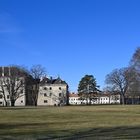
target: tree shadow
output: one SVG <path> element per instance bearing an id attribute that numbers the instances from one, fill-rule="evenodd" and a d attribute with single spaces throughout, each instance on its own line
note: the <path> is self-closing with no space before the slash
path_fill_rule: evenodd
<path id="1" fill-rule="evenodd" d="M 13 139 L 14 140 L 22 139 L 26 139 L 45 140 L 91 140 L 95 139 L 100 140 L 110 140 L 114 139 L 121 140 L 132 139 L 139 140 L 140 138 L 140 126 L 121 126 L 119 127 L 99 127 L 86 130 L 77 130 L 73 129 L 69 130 L 62 129 L 62 130 L 51 131 L 47 130 L 43 130 L 39 132 L 34 131 L 30 132 L 23 132 L 11 133 L 11 134 L 5 131 L 0 137 L 0 140 L 2 139 L 9 140 Z M 24 124 L 0 124 L 0 131 L 3 130 L 11 130 L 15 128 L 20 130 L 21 126 L 22 128 L 27 127 L 33 127 L 32 129 L 37 126 L 41 128 L 44 125 L 49 125 L 45 123 L 26 123 Z"/>
<path id="2" fill-rule="evenodd" d="M 121 139 L 119 140 L 126 139 L 140 139 L 140 126 L 136 126 L 130 127 L 132 126 L 125 127 L 127 126 L 123 126 L 119 127 L 111 127 L 107 128 L 105 127 L 95 128 L 85 131 L 79 132 L 81 131 L 72 134 L 72 135 L 68 137 L 64 137 L 61 139 L 66 140 L 76 140 L 74 139 L 82 140 L 95 139 L 102 140 L 106 140 L 110 139 L 108 140 Z"/>

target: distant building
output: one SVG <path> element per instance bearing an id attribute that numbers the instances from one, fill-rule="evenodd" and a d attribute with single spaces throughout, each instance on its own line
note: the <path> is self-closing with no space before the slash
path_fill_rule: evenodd
<path id="1" fill-rule="evenodd" d="M 74 105 L 80 105 L 81 103 L 80 97 L 77 95 L 79 94 L 71 93 L 69 95 L 69 104 Z"/>
<path id="2" fill-rule="evenodd" d="M 114 94 L 102 93 L 98 93 L 91 102 L 91 104 L 120 104 L 120 95 L 118 94 Z M 82 100 L 79 95 L 75 93 L 71 93 L 70 95 L 69 93 L 69 104 L 71 105 L 75 105 L 86 104 L 88 102 L 89 104 L 89 100 Z"/>
<path id="3" fill-rule="evenodd" d="M 59 78 L 61 77 L 59 77 L 55 79 L 51 78 L 43 78 L 41 82 L 40 81 L 39 92 L 37 105 L 42 106 L 56 106 L 67 105 L 68 103 L 68 84 L 64 81 Z"/>
<path id="4" fill-rule="evenodd" d="M 120 104 L 120 99 L 121 101 L 120 96 L 119 94 L 115 94 L 111 93 L 113 94 L 105 93 L 103 93 L 99 95 L 98 96 L 97 100 L 98 104 Z"/>

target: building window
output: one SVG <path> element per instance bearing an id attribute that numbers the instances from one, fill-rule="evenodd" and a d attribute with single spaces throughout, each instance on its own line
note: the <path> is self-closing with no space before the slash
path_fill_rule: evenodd
<path id="1" fill-rule="evenodd" d="M 3 97 L 0 93 L 0 99 L 4 98 Z"/>
<path id="2" fill-rule="evenodd" d="M 7 99 L 11 98 L 9 97 L 11 96 L 7 95 Z"/>
<path id="3" fill-rule="evenodd" d="M 44 94 L 45 98 L 47 95 L 45 92 Z"/>
<path id="4" fill-rule="evenodd" d="M 48 103 L 48 101 L 46 100 L 44 100 L 44 103 Z"/>
<path id="5" fill-rule="evenodd" d="M 21 100 L 21 103 L 23 103 L 23 100 Z"/>
<path id="6" fill-rule="evenodd" d="M 61 93 L 59 93 L 59 97 L 61 97 Z"/>
<path id="7" fill-rule="evenodd" d="M 0 102 L 0 105 L 4 103 L 2 102 Z"/>
<path id="8" fill-rule="evenodd" d="M 51 90 L 52 90 L 52 87 L 48 88 Z"/>
<path id="9" fill-rule="evenodd" d="M 45 88 L 44 86 L 44 90 L 47 90 L 46 86 Z"/>
<path id="10" fill-rule="evenodd" d="M 61 90 L 61 87 L 59 87 L 59 90 Z"/>

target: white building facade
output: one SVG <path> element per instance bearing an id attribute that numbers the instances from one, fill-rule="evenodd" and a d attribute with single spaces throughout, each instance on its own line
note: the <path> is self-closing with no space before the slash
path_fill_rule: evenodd
<path id="1" fill-rule="evenodd" d="M 66 105 L 68 101 L 68 86 L 66 82 L 61 80 L 59 77 L 56 79 L 48 78 L 44 78 L 41 82 L 39 88 L 39 92 L 37 104 L 39 106 L 57 106 Z"/>
<path id="2" fill-rule="evenodd" d="M 103 94 L 97 94 L 96 98 L 95 96 L 94 98 L 91 102 L 91 104 L 120 104 L 120 95 L 118 94 L 105 94 L 101 93 Z M 73 94 L 69 94 L 69 104 L 72 105 L 76 105 L 87 104 L 88 101 L 88 103 L 91 101 L 87 100 L 81 100 L 79 95 L 78 97 L 78 94 L 77 94 L 71 93 Z"/>
<path id="3" fill-rule="evenodd" d="M 5 90 L 5 95 L 4 95 L 1 93 L 0 94 L 0 106 L 6 106 L 6 103 L 7 101 L 7 106 L 11 106 L 11 102 L 9 93 L 6 91 Z M 20 97 L 16 99 L 15 104 L 15 106 L 25 106 L 26 104 L 26 100 L 25 91 L 24 91 L 20 93 Z M 4 99 L 4 96 L 5 96 L 6 101 Z M 1 90 L 1 89 L 0 88 L 0 90 Z M 19 90 L 19 92 L 20 92 L 20 91 Z"/>
<path id="4" fill-rule="evenodd" d="M 78 94 L 77 94 L 71 93 L 73 94 L 69 94 L 69 104 L 74 105 L 80 105 L 81 103 L 80 96 L 79 98 Z"/>

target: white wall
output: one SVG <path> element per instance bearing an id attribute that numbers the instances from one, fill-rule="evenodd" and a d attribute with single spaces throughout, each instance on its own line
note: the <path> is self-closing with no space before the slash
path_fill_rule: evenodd
<path id="1" fill-rule="evenodd" d="M 81 104 L 81 100 L 79 100 L 79 97 L 69 97 L 69 104 L 76 105 L 77 105 Z"/>
<path id="2" fill-rule="evenodd" d="M 47 106 L 51 105 L 49 106 L 58 105 L 65 105 L 67 100 L 67 85 L 65 84 L 47 84 L 43 86 L 40 86 L 39 91 L 38 100 L 37 104 L 41 106 L 44 106 L 49 105 Z"/>
<path id="3" fill-rule="evenodd" d="M 101 96 L 96 97 L 96 99 L 91 101 L 91 105 L 92 104 L 120 104 L 120 95 L 113 95 L 109 96 L 101 95 L 103 96 L 99 95 Z M 89 104 L 90 101 L 89 100 L 87 101 L 85 100 L 81 101 L 83 100 L 78 100 L 79 97 L 69 97 L 69 104 L 76 104 L 74 105 L 79 104 L 86 104 L 88 102 Z"/>
<path id="4" fill-rule="evenodd" d="M 20 97 L 16 99 L 18 100 L 15 101 L 15 106 L 25 106 L 26 104 L 25 97 L 26 99 L 25 94 L 25 86 L 21 87 L 20 87 L 17 92 L 19 96 Z M 12 106 L 11 105 L 9 93 L 7 90 L 6 86 L 4 89 L 6 100 L 8 104 L 8 106 Z M 2 95 L 2 98 L 0 98 L 0 106 L 5 106 L 5 101 L 3 95 L 4 94 L 0 92 L 0 95 Z M 1 87 L 0 86 L 0 91 L 2 91 Z M 20 78 L 23 80 L 24 80 L 22 77 Z M 6 97 L 8 97 L 9 95 L 9 98 Z M 21 91 L 22 89 L 22 93 Z M 17 83 L 18 85 L 18 82 Z"/>

